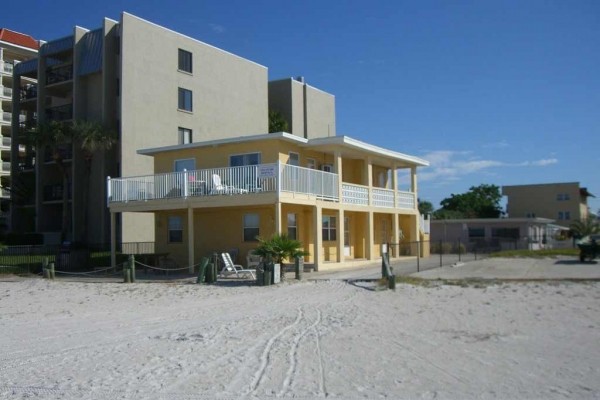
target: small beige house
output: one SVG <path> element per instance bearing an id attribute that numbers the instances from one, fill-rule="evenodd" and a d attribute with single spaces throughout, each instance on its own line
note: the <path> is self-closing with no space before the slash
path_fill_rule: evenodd
<path id="1" fill-rule="evenodd" d="M 236 247 L 242 257 L 257 245 L 257 237 L 268 237 L 275 233 L 285 233 L 301 241 L 309 255 L 305 260 L 319 270 L 346 264 L 379 259 L 382 244 L 399 240 L 416 241 L 421 236 L 420 217 L 417 206 L 417 167 L 429 165 L 425 160 L 368 144 L 345 136 L 320 137 L 312 139 L 281 132 L 215 140 L 139 150 L 139 154 L 154 158 L 154 174 L 145 176 L 109 178 L 107 184 L 108 202 L 112 224 L 112 249 L 115 254 L 115 222 L 119 214 L 150 213 L 155 216 L 155 244 L 157 252 L 167 253 L 181 266 L 193 266 L 204 256 Z M 410 183 L 400 189 L 397 176 L 400 169 L 410 170 Z"/>

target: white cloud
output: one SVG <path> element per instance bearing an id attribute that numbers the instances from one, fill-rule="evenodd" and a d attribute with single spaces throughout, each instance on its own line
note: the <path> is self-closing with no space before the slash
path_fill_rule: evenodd
<path id="1" fill-rule="evenodd" d="M 430 152 L 421 157 L 430 162 L 430 167 L 422 170 L 419 174 L 419 181 L 438 181 L 438 183 L 446 183 L 458 180 L 462 176 L 490 170 L 496 168 L 536 167 L 544 167 L 558 163 L 556 158 L 545 159 L 515 163 L 509 163 L 497 160 L 484 160 L 473 157 L 471 152 L 465 151 L 456 151 L 443 150 Z"/>
<path id="2" fill-rule="evenodd" d="M 225 27 L 219 24 L 213 23 L 209 23 L 209 27 L 210 27 L 212 31 L 220 34 L 225 32 Z"/>

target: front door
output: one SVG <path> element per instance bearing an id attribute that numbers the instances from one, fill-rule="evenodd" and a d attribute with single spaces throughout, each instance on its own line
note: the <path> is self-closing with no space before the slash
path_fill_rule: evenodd
<path id="1" fill-rule="evenodd" d="M 344 217 L 344 256 L 348 257 L 351 255 L 350 246 L 350 218 L 348 217 Z"/>

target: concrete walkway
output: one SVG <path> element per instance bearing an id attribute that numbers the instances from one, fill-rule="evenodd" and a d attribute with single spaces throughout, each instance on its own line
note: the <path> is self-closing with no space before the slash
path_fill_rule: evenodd
<path id="1" fill-rule="evenodd" d="M 397 262 L 392 261 L 393 272 L 397 275 L 408 275 L 428 279 L 501 279 L 512 280 L 545 279 L 555 280 L 574 279 L 581 279 L 600 280 L 600 265 L 598 261 L 582 263 L 572 257 L 560 257 L 556 258 L 492 258 L 481 260 L 462 262 L 457 261 L 451 266 L 439 267 L 439 262 L 434 259 L 429 260 L 421 259 L 421 272 L 416 272 L 415 261 Z M 381 261 L 360 267 L 339 269 L 334 271 L 313 272 L 304 274 L 304 279 L 311 280 L 368 280 L 381 278 Z"/>

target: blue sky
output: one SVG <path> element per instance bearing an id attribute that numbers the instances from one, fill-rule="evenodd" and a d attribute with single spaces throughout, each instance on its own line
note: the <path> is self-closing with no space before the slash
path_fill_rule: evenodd
<path id="1" fill-rule="evenodd" d="M 104 16 L 117 19 L 123 10 L 269 67 L 269 79 L 303 75 L 309 84 L 336 95 L 337 133 L 427 159 L 432 165 L 419 171 L 419 196 L 437 206 L 443 198 L 483 183 L 500 185 L 577 181 L 600 198 L 600 1 L 338 1 L 316 0 L 297 2 L 259 0 L 217 1 L 57 1 L 26 2 L 26 13 L 21 2 L 5 2 L 0 25 L 46 40 L 70 34 L 74 25 L 96 29 Z M 589 199 L 593 211 L 600 209 L 600 199 Z"/>

